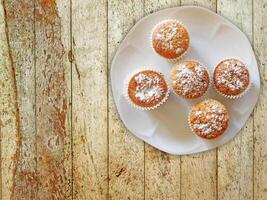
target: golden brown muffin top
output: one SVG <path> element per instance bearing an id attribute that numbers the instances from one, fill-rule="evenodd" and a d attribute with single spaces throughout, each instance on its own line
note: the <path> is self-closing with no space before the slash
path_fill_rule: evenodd
<path id="1" fill-rule="evenodd" d="M 218 101 L 212 99 L 208 99 L 208 100 L 203 101 L 194 106 L 190 114 L 189 115 L 189 122 L 190 126 L 193 131 L 194 132 L 201 137 L 208 139 L 216 138 L 217 137 L 224 133 L 228 126 L 229 119 L 229 115 L 227 110 L 225 106 L 221 103 Z"/>
<path id="2" fill-rule="evenodd" d="M 183 61 L 173 66 L 170 76 L 170 81 L 173 89 L 176 94 L 185 98 L 192 99 L 192 98 L 196 98 L 201 96 L 207 91 L 209 84 L 209 74 L 207 70 L 203 65 L 196 61 Z"/>
<path id="3" fill-rule="evenodd" d="M 167 20 L 157 25 L 153 31 L 152 36 L 152 45 L 155 51 L 162 56 L 168 59 L 175 59 L 179 57 L 184 54 L 187 50 L 189 46 L 189 34 L 185 27 L 178 21 L 174 19 L 170 19 L 172 20 Z"/>
<path id="4" fill-rule="evenodd" d="M 166 97 L 168 88 L 166 81 L 164 79 L 163 75 L 157 72 L 150 70 L 144 70 L 134 75 L 130 80 L 128 86 L 128 95 L 132 102 L 137 105 L 143 107 L 152 107 L 157 105 L 158 104 Z"/>
<path id="5" fill-rule="evenodd" d="M 249 72 L 247 66 L 239 60 L 232 58 L 231 59 L 227 59 L 220 62 L 216 67 L 214 71 L 214 77 L 213 75 L 214 84 L 217 90 L 223 94 L 227 95 L 228 96 L 235 96 L 240 94 L 246 90 L 249 85 Z"/>

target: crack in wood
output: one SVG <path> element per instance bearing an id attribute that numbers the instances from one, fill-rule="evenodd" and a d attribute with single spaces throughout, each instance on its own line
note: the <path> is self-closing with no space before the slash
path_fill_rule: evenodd
<path id="1" fill-rule="evenodd" d="M 76 63 L 75 57 L 72 50 L 71 49 L 68 53 L 68 58 L 70 63 L 73 63 L 77 74 L 78 79 L 81 80 L 81 77 L 80 72 L 78 68 L 77 61 Z M 72 46 L 75 46 L 75 43 L 73 42 L 74 45 Z"/>
<path id="2" fill-rule="evenodd" d="M 6 37 L 8 54 L 12 69 L 13 87 L 15 95 L 15 106 L 14 104 L 16 111 L 15 115 L 16 117 L 16 151 L 14 157 L 13 155 L 14 166 L 12 178 L 13 182 L 11 195 L 11 199 L 15 198 L 14 197 L 14 192 L 16 185 L 15 177 L 17 172 L 18 165 L 20 152 L 21 141 L 20 128 L 20 118 L 19 114 L 18 97 L 17 87 L 16 76 L 14 61 L 12 56 L 12 52 L 10 44 L 9 34 L 9 30 L 7 20 L 7 15 L 6 4 L 5 0 L 2 0 L 2 2 L 4 13 L 4 20 L 5 24 L 4 26 Z"/>

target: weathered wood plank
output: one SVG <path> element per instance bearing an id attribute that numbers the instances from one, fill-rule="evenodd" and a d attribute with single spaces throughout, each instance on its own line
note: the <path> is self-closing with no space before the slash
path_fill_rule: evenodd
<path id="1" fill-rule="evenodd" d="M 145 199 L 180 199 L 180 156 L 175 156 L 164 153 L 158 150 L 147 144 L 145 144 Z M 167 0 L 163 1 L 155 0 L 145 0 L 145 6 L 144 8 L 145 14 L 149 14 L 161 9 L 169 7 L 180 6 L 180 0 Z"/>
<path id="2" fill-rule="evenodd" d="M 4 1 L 4 6 L 6 13 L 7 34 L 8 34 L 10 49 L 10 56 L 12 56 L 13 66 L 15 70 L 15 77 L 17 85 L 17 91 L 19 119 L 20 123 L 19 132 L 21 137 L 20 150 L 17 160 L 16 172 L 13 176 L 14 186 L 11 196 L 15 199 L 36 199 L 37 188 L 36 169 L 36 155 L 35 144 L 36 140 L 35 133 L 35 78 L 34 55 L 34 2 L 29 0 L 24 1 L 10 0 Z M 9 141 L 3 141 L 4 143 Z"/>
<path id="3" fill-rule="evenodd" d="M 180 156 L 171 155 L 160 151 L 146 144 L 145 149 L 145 199 L 162 199 L 166 200 L 169 199 L 171 200 L 176 199 L 180 199 Z"/>
<path id="4" fill-rule="evenodd" d="M 145 0 L 144 3 L 145 3 L 144 6 L 144 11 L 146 15 L 150 14 L 157 11 L 161 9 L 173 7 L 178 6 L 180 6 L 180 0 Z"/>
<path id="5" fill-rule="evenodd" d="M 217 170 L 216 150 L 212 150 L 210 151 L 198 154 L 186 156 L 181 156 L 181 199 L 184 200 L 189 199 L 187 200 L 198 199 L 216 199 L 217 195 L 217 178 L 216 174 Z M 200 1 L 182 0 L 182 5 L 197 5 L 201 6 L 206 7 L 214 11 L 216 10 L 216 0 L 204 0 Z"/>
<path id="6" fill-rule="evenodd" d="M 14 177 L 17 172 L 18 160 L 20 152 L 20 144 L 19 121 L 18 103 L 17 92 L 17 86 L 15 74 L 15 67 L 12 58 L 8 31 L 9 31 L 6 21 L 7 19 L 7 14 L 5 8 L 5 2 L 1 0 L 0 7 L 0 122 L 1 144 L 1 199 L 12 199 L 13 197 L 15 185 Z"/>
<path id="7" fill-rule="evenodd" d="M 205 7 L 210 9 L 214 11 L 216 11 L 216 3 L 217 5 L 216 1 L 218 0 L 181 0 L 182 5 L 193 5 Z"/>
<path id="8" fill-rule="evenodd" d="M 208 200 L 212 199 L 216 199 L 217 194 L 216 185 L 216 165 L 217 167 L 216 158 L 216 150 L 211 151 L 194 155 L 186 156 L 182 156 L 181 161 L 181 200 L 188 199 L 188 200 L 195 199 L 204 199 Z"/>
<path id="9" fill-rule="evenodd" d="M 229 143 L 218 149 L 218 199 L 222 199 L 226 200 L 231 199 L 253 199 L 253 118 L 251 117 L 248 121 L 246 125 L 234 139 Z M 233 0 L 218 0 L 217 5 L 217 9 L 218 13 L 224 16 L 230 20 L 238 26 L 242 30 L 246 33 L 251 41 L 252 35 L 252 0 L 248 1 L 240 0 L 237 1 Z"/>
<path id="10" fill-rule="evenodd" d="M 71 151 L 71 133 L 70 129 L 71 125 L 70 114 L 71 90 L 71 82 L 70 63 L 68 60 L 68 52 L 71 50 L 70 45 L 70 2 L 65 0 L 35 0 L 35 19 L 36 41 L 36 100 L 37 148 L 38 195 L 38 199 L 71 199 L 72 194 Z"/>
<path id="11" fill-rule="evenodd" d="M 109 195 L 111 199 L 144 199 L 144 143 L 136 138 L 130 133 L 125 128 L 121 122 L 115 108 L 111 92 L 109 89 L 109 180 L 110 178 L 109 187 Z M 108 50 L 109 64 L 111 63 L 112 57 L 119 43 L 123 38 L 132 26 L 143 14 L 143 0 L 134 1 L 128 0 L 123 1 L 109 0 L 108 3 L 108 36 L 109 40 L 108 43 Z"/>
<path id="12" fill-rule="evenodd" d="M 73 68 L 72 72 L 73 92 L 73 121 L 72 125 L 73 129 L 73 157 L 73 179 L 74 199 L 107 199 L 108 195 L 108 154 L 107 150 L 108 146 L 107 137 L 107 13 L 106 0 L 93 0 L 89 1 L 79 0 L 72 1 L 72 24 L 73 46 Z"/>
<path id="13" fill-rule="evenodd" d="M 254 47 L 258 60 L 261 76 L 261 93 L 259 101 L 256 108 L 254 112 L 254 200 L 263 200 L 267 199 L 267 133 L 267 122 L 266 124 L 267 116 L 267 54 L 267 0 L 254 0 L 254 7 L 253 11 L 254 15 Z"/>
<path id="14" fill-rule="evenodd" d="M 253 199 L 253 132 L 251 133 L 253 126 L 253 120 L 254 119 L 250 118 L 246 125 L 235 139 L 230 142 L 222 147 L 221 146 L 218 150 L 218 199 Z"/>

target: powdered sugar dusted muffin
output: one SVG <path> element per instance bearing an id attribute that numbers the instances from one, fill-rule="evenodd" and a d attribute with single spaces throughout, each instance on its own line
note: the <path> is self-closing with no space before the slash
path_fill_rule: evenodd
<path id="1" fill-rule="evenodd" d="M 174 92 L 179 96 L 180 96 L 187 99 L 192 99 L 197 98 L 201 96 L 208 90 L 209 84 L 209 75 L 208 71 L 206 67 L 200 63 L 196 61 L 183 61 L 179 63 L 173 66 L 173 67 L 170 74 L 170 83 Z"/>
<path id="2" fill-rule="evenodd" d="M 165 102 L 168 96 L 168 86 L 162 74 L 153 70 L 143 70 L 133 75 L 127 85 L 126 97 L 130 102 L 132 104 L 139 108 L 146 110 L 154 109 L 164 102 Z"/>
<path id="3" fill-rule="evenodd" d="M 214 71 L 213 79 L 216 90 L 221 94 L 227 97 L 231 98 L 235 98 L 239 97 L 247 91 L 250 85 L 250 82 L 249 71 L 245 64 L 239 60 L 234 58 L 230 58 L 222 61 L 217 65 Z"/>
<path id="4" fill-rule="evenodd" d="M 206 139 L 211 139 L 216 138 L 224 133 L 228 126 L 229 120 L 229 115 L 227 110 L 225 106 L 219 102 L 215 100 L 211 99 L 208 99 L 194 106 L 188 118 L 189 125 L 193 132 L 197 134 L 199 136 Z"/>
<path id="5" fill-rule="evenodd" d="M 186 28 L 183 24 L 178 21 L 174 19 L 170 19 L 162 22 L 155 26 L 152 33 L 152 46 L 156 53 L 157 53 L 161 56 L 169 60 L 174 61 L 182 57 L 187 51 L 189 47 L 189 34 Z"/>

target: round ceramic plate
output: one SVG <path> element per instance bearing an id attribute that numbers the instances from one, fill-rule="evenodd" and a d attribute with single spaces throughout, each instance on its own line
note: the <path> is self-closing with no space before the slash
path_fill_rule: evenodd
<path id="1" fill-rule="evenodd" d="M 251 113 L 258 99 L 260 87 L 260 79 L 257 64 L 254 53 L 246 36 L 234 25 L 224 18 L 211 11 L 200 7 L 190 6 L 184 6 L 162 10 L 143 18 L 132 28 L 123 41 L 117 51 L 112 63 L 111 70 L 111 81 L 113 94 L 116 106 L 121 119 L 127 128 L 137 137 L 157 148 L 168 153 L 180 155 L 200 152 L 215 148 L 226 143 L 234 137 L 245 124 Z M 130 74 L 145 67 L 153 68 L 163 73 L 167 79 L 173 64 L 155 54 L 151 48 L 149 39 L 152 28 L 160 21 L 173 18 L 177 19 L 186 25 L 189 30 L 191 38 L 191 45 L 187 55 L 183 59 L 191 59 L 198 60 L 207 66 L 211 75 L 214 67 L 220 60 L 230 57 L 234 57 L 238 58 L 247 64 L 250 69 L 252 85 L 251 89 L 241 98 L 234 100 L 227 99 L 221 96 L 211 87 L 207 93 L 202 97 L 195 100 L 185 100 L 176 96 L 171 92 L 169 100 L 157 109 L 150 111 L 144 111 L 138 110 L 132 107 L 123 96 L 123 90 L 125 78 Z M 213 140 L 204 140 L 192 133 L 187 123 L 187 116 L 193 105 L 207 98 L 212 98 L 220 101 L 227 106 L 230 113 L 230 124 L 225 134 L 218 138 Z"/>

